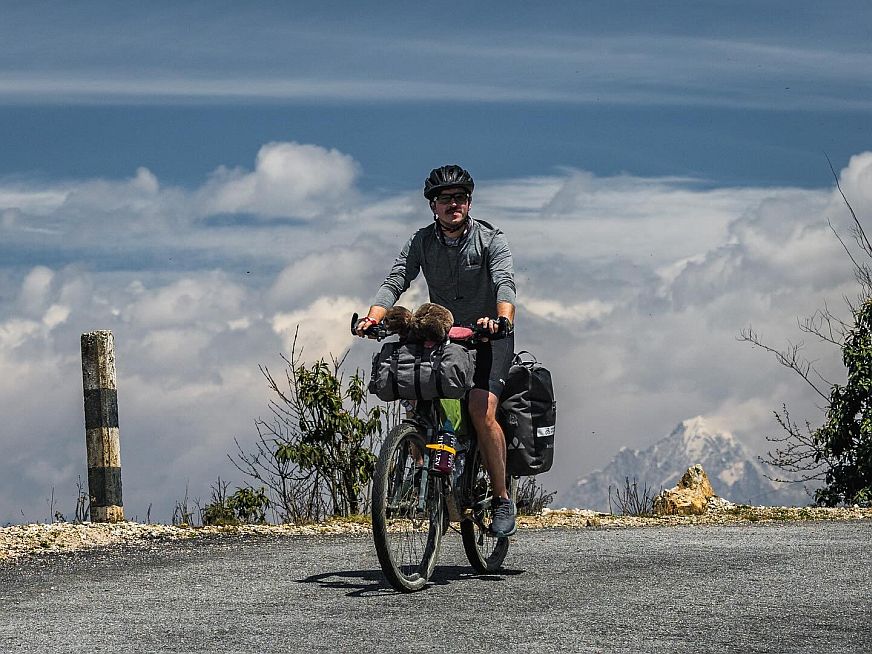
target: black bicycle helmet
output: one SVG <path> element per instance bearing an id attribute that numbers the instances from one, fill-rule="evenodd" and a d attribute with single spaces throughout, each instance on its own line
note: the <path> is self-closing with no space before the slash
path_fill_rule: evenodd
<path id="1" fill-rule="evenodd" d="M 460 187 L 464 189 L 471 195 L 474 188 L 474 182 L 469 172 L 457 165 L 453 164 L 440 167 L 432 170 L 425 181 L 423 194 L 426 199 L 432 200 L 444 189 Z"/>

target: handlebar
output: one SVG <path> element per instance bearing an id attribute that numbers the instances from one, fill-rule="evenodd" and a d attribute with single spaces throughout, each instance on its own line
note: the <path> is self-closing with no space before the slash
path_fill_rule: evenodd
<path id="1" fill-rule="evenodd" d="M 364 337 L 380 341 L 394 334 L 395 332 L 390 331 L 383 321 L 372 325 L 363 331 Z M 360 319 L 359 314 L 355 312 L 351 319 L 351 335 L 358 336 L 356 329 Z"/>
<path id="2" fill-rule="evenodd" d="M 454 325 L 448 335 L 452 340 L 469 342 L 474 343 L 489 340 L 498 340 L 504 338 L 508 335 L 508 322 L 503 318 L 497 319 L 498 331 L 492 334 L 489 329 L 476 324 L 468 325 Z M 370 326 L 363 332 L 364 337 L 380 341 L 398 333 L 389 329 L 383 321 Z M 355 312 L 351 319 L 351 334 L 357 336 L 356 328 L 360 319 L 359 314 Z M 466 334 L 463 330 L 469 330 Z"/>

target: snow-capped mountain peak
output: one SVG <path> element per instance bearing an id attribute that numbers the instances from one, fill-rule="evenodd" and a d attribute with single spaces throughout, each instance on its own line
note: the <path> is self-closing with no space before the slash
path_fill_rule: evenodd
<path id="1" fill-rule="evenodd" d="M 734 502 L 756 504 L 805 504 L 808 500 L 801 489 L 775 484 L 766 478 L 761 466 L 747 448 L 731 432 L 713 428 L 701 415 L 682 421 L 668 434 L 644 450 L 632 450 L 626 447 L 621 448 L 607 466 L 580 479 L 558 498 L 559 505 L 608 510 L 609 487 L 624 489 L 625 479 L 636 480 L 640 488 L 646 486 L 653 492 L 674 486 L 689 466 L 700 463 L 706 471 L 717 494 Z"/>

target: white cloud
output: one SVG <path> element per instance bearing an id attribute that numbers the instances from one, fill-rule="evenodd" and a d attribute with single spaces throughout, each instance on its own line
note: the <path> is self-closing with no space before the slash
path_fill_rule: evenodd
<path id="1" fill-rule="evenodd" d="M 68 193 L 64 190 L 35 190 L 16 188 L 16 186 L 10 186 L 5 188 L 0 188 L 0 209 L 7 210 L 16 210 L 41 215 L 55 211 L 66 200 Z"/>
<path id="2" fill-rule="evenodd" d="M 133 177 L 120 180 L 93 180 L 80 184 L 69 186 L 63 205 L 58 209 L 84 213 L 94 210 L 101 214 L 124 212 L 152 216 L 162 209 L 160 186 L 156 176 L 146 168 L 140 166 Z"/>
<path id="3" fill-rule="evenodd" d="M 285 304 L 296 304 L 309 301 L 336 288 L 357 288 L 365 296 L 372 295 L 377 276 L 383 276 L 384 271 L 373 270 L 373 248 L 370 244 L 349 248 L 330 248 L 304 255 L 294 261 L 280 272 L 270 290 L 269 296 L 274 303 Z M 358 283 L 364 281 L 369 282 L 364 286 Z"/>
<path id="4" fill-rule="evenodd" d="M 748 188 L 697 190 L 697 183 L 684 179 L 654 179 L 625 176 L 596 178 L 585 172 L 569 171 L 564 177 L 505 181 L 483 190 L 476 200 L 474 215 L 486 217 L 490 215 L 501 216 L 500 224 L 508 234 L 510 243 L 523 242 L 518 256 L 552 256 L 559 254 L 576 261 L 607 257 L 619 257 L 643 266 L 672 264 L 678 258 L 701 254 L 725 242 L 729 225 L 750 208 L 776 194 L 781 190 Z M 514 203 L 519 196 L 526 202 Z"/>
<path id="5" fill-rule="evenodd" d="M 846 195 L 854 210 L 860 217 L 868 217 L 872 211 L 872 152 L 864 152 L 851 157 L 847 166 L 841 170 L 839 175 L 841 188 Z M 842 199 L 833 197 L 838 208 L 842 209 Z"/>
<path id="6" fill-rule="evenodd" d="M 224 274 L 215 272 L 196 279 L 184 278 L 170 284 L 151 291 L 142 290 L 135 299 L 124 311 L 124 319 L 139 326 L 154 328 L 188 325 L 195 323 L 224 324 L 227 320 L 240 316 L 245 290 L 240 285 L 230 282 Z"/>
<path id="7" fill-rule="evenodd" d="M 47 301 L 54 275 L 53 271 L 44 266 L 38 266 L 31 270 L 26 277 L 22 285 L 19 297 L 21 309 L 29 315 L 42 311 Z"/>
<path id="8" fill-rule="evenodd" d="M 577 303 L 569 305 L 555 300 L 527 298 L 520 305 L 524 312 L 528 312 L 536 316 L 550 321 L 580 324 L 598 320 L 609 314 L 614 309 L 613 305 L 597 300 Z"/>
<path id="9" fill-rule="evenodd" d="M 70 307 L 57 304 L 53 304 L 48 309 L 43 317 L 42 322 L 48 329 L 52 329 L 66 322 L 71 312 Z"/>
<path id="10" fill-rule="evenodd" d="M 159 190 L 159 183 L 155 175 L 145 167 L 139 167 L 136 172 L 136 176 L 131 181 L 131 186 L 148 194 L 156 194 Z"/>
<path id="11" fill-rule="evenodd" d="M 40 323 L 31 320 L 11 319 L 0 324 L 0 347 L 2 347 L 3 354 L 7 356 L 18 347 L 23 344 L 31 337 L 40 332 Z"/>
<path id="12" fill-rule="evenodd" d="M 298 346 L 304 346 L 304 354 L 307 360 L 322 358 L 329 360 L 330 356 L 340 357 L 352 343 L 354 338 L 350 332 L 350 319 L 353 313 L 361 311 L 362 303 L 358 299 L 342 296 L 323 296 L 308 306 L 286 313 L 276 313 L 271 322 L 274 331 L 281 336 L 284 347 L 289 351 L 296 332 L 299 326 Z"/>
<path id="13" fill-rule="evenodd" d="M 742 290 L 775 293 L 784 288 L 818 291 L 835 287 L 851 276 L 850 263 L 827 223 L 827 210 L 831 203 L 831 193 L 807 191 L 773 191 L 770 197 L 756 203 L 729 224 L 728 243 L 711 249 L 703 256 L 689 260 L 671 284 L 671 298 L 680 306 L 690 303 L 707 302 L 721 295 Z M 836 224 L 844 236 L 848 226 L 842 221 Z"/>
<path id="14" fill-rule="evenodd" d="M 271 217 L 312 218 L 335 210 L 350 199 L 359 168 L 352 158 L 334 149 L 329 150 L 313 145 L 274 142 L 262 146 L 258 153 L 255 170 L 249 173 L 238 170 L 219 169 L 202 191 L 204 208 L 207 213 L 251 213 Z"/>

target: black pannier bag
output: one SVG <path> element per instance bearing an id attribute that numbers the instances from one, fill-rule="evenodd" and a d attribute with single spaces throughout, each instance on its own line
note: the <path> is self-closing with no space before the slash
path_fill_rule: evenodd
<path id="1" fill-rule="evenodd" d="M 446 342 L 430 347 L 414 342 L 393 342 L 384 344 L 380 352 L 373 356 L 371 380 L 367 389 L 384 401 L 403 399 L 430 400 L 440 398 L 461 399 L 473 386 L 473 377 L 475 369 L 475 351 L 456 343 Z"/>
<path id="2" fill-rule="evenodd" d="M 553 465 L 556 412 L 556 405 L 550 371 L 543 366 L 528 352 L 522 351 L 514 356 L 506 384 L 500 398 L 498 419 L 505 433 L 507 449 L 507 473 L 513 476 L 530 476 L 547 472 Z"/>

